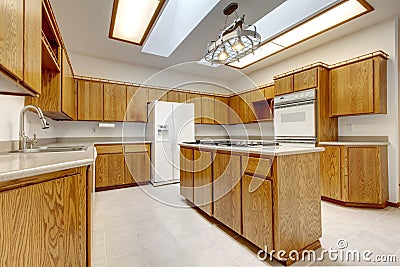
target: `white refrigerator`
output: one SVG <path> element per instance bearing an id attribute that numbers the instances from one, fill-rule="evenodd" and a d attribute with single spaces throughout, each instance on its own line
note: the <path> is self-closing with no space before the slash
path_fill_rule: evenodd
<path id="1" fill-rule="evenodd" d="M 148 122 L 146 126 L 146 139 L 152 142 L 151 155 L 151 183 L 155 186 L 178 182 L 180 179 L 180 149 L 178 144 L 184 141 L 194 141 L 195 135 L 194 112 L 194 104 L 180 103 L 158 101 L 154 101 L 148 104 Z"/>

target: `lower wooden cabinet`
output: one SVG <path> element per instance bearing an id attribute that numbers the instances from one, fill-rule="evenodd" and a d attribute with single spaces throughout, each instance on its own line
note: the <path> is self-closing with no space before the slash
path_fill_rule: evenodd
<path id="1" fill-rule="evenodd" d="M 186 149 L 182 148 L 180 152 L 180 194 L 188 200 L 193 203 L 194 201 L 193 189 L 194 185 L 193 174 L 193 157 L 194 151 L 191 149 Z"/>
<path id="2" fill-rule="evenodd" d="M 265 248 L 266 246 L 271 250 L 273 247 L 273 232 L 272 228 L 273 224 L 273 217 L 272 182 L 263 178 L 254 177 L 249 175 L 244 175 L 242 178 L 242 195 L 243 225 L 243 236 L 254 244 L 261 248 Z"/>
<path id="3" fill-rule="evenodd" d="M 98 154 L 96 161 L 96 189 L 104 190 L 105 189 L 110 189 L 138 184 L 148 183 L 150 180 L 150 144 L 136 144 L 134 145 L 126 145 L 124 149 L 122 145 L 100 145 L 96 147 Z"/>
<path id="4" fill-rule="evenodd" d="M 220 153 L 215 153 L 213 168 L 213 210 L 215 218 L 236 232 L 241 234 L 241 214 L 242 210 L 241 205 L 241 157 L 237 155 L 224 154 Z"/>
<path id="5" fill-rule="evenodd" d="M 0 243 L 1 253 L 0 266 L 90 266 L 90 257 L 88 251 L 90 244 L 88 236 L 90 229 L 90 224 L 88 220 L 90 212 L 88 185 L 86 173 L 87 167 L 83 167 L 69 170 L 27 178 L 29 182 L 11 190 L 4 191 L 0 188 Z"/>
<path id="6" fill-rule="evenodd" d="M 212 215 L 212 211 L 213 191 L 212 192 L 213 185 L 212 156 L 212 152 L 201 151 L 195 150 L 193 157 L 194 166 L 193 173 L 193 183 L 194 191 L 193 189 L 194 200 L 194 204 L 202 210 L 209 215 Z"/>
<path id="7" fill-rule="evenodd" d="M 326 152 L 322 153 L 321 162 L 322 196 L 325 198 L 339 201 L 348 206 L 383 207 L 387 206 L 388 196 L 388 173 L 387 146 L 325 146 Z"/>

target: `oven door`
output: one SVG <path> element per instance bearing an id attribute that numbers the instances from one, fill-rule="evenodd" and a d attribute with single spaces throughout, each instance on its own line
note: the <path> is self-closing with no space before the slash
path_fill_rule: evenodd
<path id="1" fill-rule="evenodd" d="M 279 138 L 305 138 L 316 139 L 315 107 L 315 100 L 301 103 L 293 104 L 288 104 L 277 107 L 275 107 L 274 122 L 275 132 L 275 136 Z"/>

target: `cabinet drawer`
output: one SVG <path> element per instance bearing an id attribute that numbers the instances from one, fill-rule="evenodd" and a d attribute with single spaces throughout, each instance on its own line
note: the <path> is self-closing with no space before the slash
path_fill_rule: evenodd
<path id="1" fill-rule="evenodd" d="M 123 153 L 123 150 L 122 145 L 103 145 L 101 146 L 96 146 L 97 153 L 100 155 L 103 154 L 119 154 Z"/>
<path id="2" fill-rule="evenodd" d="M 271 173 L 272 161 L 271 159 L 257 158 L 249 157 L 247 163 L 245 173 L 259 176 L 264 177 L 271 177 Z"/>
<path id="3" fill-rule="evenodd" d="M 124 152 L 127 153 L 133 153 L 144 152 L 148 152 L 149 150 L 149 145 L 147 144 L 136 144 L 134 145 L 125 145 L 124 148 Z"/>

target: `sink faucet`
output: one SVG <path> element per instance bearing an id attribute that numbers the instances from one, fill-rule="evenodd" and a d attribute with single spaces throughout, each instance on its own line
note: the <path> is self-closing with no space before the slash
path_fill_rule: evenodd
<path id="1" fill-rule="evenodd" d="M 19 144 L 19 148 L 20 150 L 24 150 L 30 148 L 32 148 L 35 143 L 36 145 L 37 141 L 36 135 L 35 133 L 33 138 L 28 138 L 30 137 L 26 136 L 25 129 L 25 115 L 26 111 L 30 109 L 35 111 L 38 115 L 41 122 L 42 128 L 42 129 L 46 129 L 50 127 L 45 118 L 42 111 L 39 107 L 32 105 L 28 105 L 24 107 L 21 109 L 20 113 Z"/>

